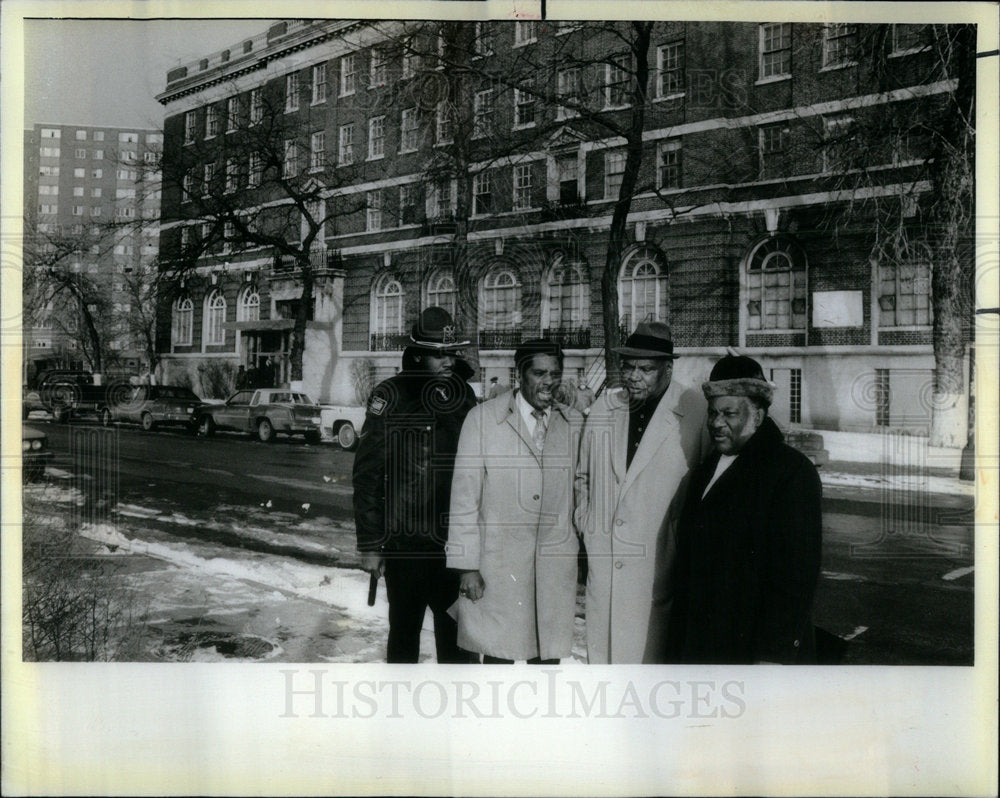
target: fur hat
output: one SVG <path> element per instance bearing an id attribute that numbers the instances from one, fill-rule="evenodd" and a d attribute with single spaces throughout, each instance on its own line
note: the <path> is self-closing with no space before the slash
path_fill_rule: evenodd
<path id="1" fill-rule="evenodd" d="M 706 399 L 723 396 L 744 396 L 761 401 L 765 406 L 770 406 L 773 396 L 774 384 L 765 379 L 761 366 L 750 357 L 737 355 L 727 355 L 716 363 L 711 372 L 709 380 L 701 384 Z"/>

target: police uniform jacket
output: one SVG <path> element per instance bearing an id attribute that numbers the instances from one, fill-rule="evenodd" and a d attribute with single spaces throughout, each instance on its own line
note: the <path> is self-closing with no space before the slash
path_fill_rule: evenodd
<path id="1" fill-rule="evenodd" d="M 705 488 L 715 471 L 720 456 L 715 452 L 693 473 L 679 526 L 670 645 L 674 660 L 691 663 L 753 664 L 757 662 L 808 663 L 815 660 L 815 644 L 811 613 L 821 560 L 821 482 L 810 459 L 786 444 L 777 425 L 767 418 L 706 494 Z"/>
<path id="2" fill-rule="evenodd" d="M 472 388 L 459 377 L 440 378 L 413 369 L 413 350 L 404 351 L 402 372 L 376 386 L 369 400 L 353 468 L 353 498 L 358 549 L 363 552 L 380 551 L 388 553 L 441 552 L 447 539 L 447 521 L 455 454 L 463 420 L 476 401 Z"/>

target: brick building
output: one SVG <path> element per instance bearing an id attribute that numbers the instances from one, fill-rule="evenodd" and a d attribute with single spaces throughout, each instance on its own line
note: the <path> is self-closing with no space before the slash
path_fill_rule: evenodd
<path id="1" fill-rule="evenodd" d="M 24 230 L 29 252 L 36 253 L 38 260 L 85 276 L 102 298 L 101 306 L 114 318 L 104 319 L 101 332 L 105 337 L 104 363 L 113 370 L 137 374 L 144 368 L 144 351 L 125 321 L 132 309 L 134 292 L 129 288 L 130 275 L 155 261 L 159 251 L 158 230 L 160 203 L 157 173 L 163 141 L 163 132 L 143 129 L 42 123 L 25 132 L 24 205 Z M 37 308 L 27 303 L 23 334 L 25 378 L 30 379 L 40 371 L 53 368 L 82 369 L 90 365 L 80 347 L 80 313 L 69 293 L 64 291 Z M 62 253 L 70 245 L 79 245 L 76 251 Z"/>
<path id="2" fill-rule="evenodd" d="M 230 225 L 215 229 L 209 185 L 299 236 L 299 226 L 256 154 L 228 144 L 275 107 L 282 121 L 284 155 L 271 178 L 318 185 L 330 215 L 310 252 L 315 295 L 307 327 L 302 387 L 320 401 L 354 404 L 370 383 L 396 370 L 410 321 L 422 307 L 437 303 L 476 321 L 481 380 L 511 381 L 512 350 L 519 340 L 544 335 L 560 339 L 566 351 L 566 378 L 593 383 L 603 378 L 601 283 L 611 218 L 625 163 L 625 139 L 612 133 L 634 119 L 628 91 L 638 66 L 624 51 L 617 23 L 498 22 L 432 27 L 427 23 L 296 20 L 278 23 L 258 36 L 169 73 L 160 101 L 165 107 L 162 257 L 190 267 L 163 304 L 162 345 L 168 376 L 273 357 L 281 380 L 287 380 L 289 336 L 301 286 L 295 268 L 269 248 L 242 244 Z M 648 52 L 649 94 L 642 122 L 642 164 L 618 274 L 618 304 L 623 334 L 648 317 L 670 322 L 680 354 L 675 378 L 697 385 L 727 347 L 739 347 L 760 360 L 778 385 L 777 420 L 826 430 L 925 429 L 930 417 L 931 341 L 930 267 L 927 257 L 890 248 L 882 231 L 890 217 L 902 228 L 918 226 L 926 196 L 927 124 L 955 84 L 937 62 L 930 27 L 662 22 L 654 24 Z M 470 76 L 459 90 L 450 75 L 460 47 Z M 467 260 L 455 263 L 458 230 L 467 232 Z M 200 236 L 204 244 L 193 257 L 188 244 Z"/>

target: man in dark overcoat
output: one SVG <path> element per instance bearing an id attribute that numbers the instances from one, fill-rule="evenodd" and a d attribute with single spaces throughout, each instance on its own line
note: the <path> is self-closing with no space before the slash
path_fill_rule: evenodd
<path id="1" fill-rule="evenodd" d="M 715 448 L 707 460 L 693 471 L 679 525 L 674 584 L 674 602 L 669 633 L 671 658 L 678 662 L 734 664 L 777 663 L 794 664 L 815 662 L 815 639 L 811 613 L 821 560 L 821 483 L 814 464 L 801 453 L 784 443 L 783 435 L 768 413 L 773 391 L 758 363 L 749 357 L 728 355 L 715 364 L 709 380 L 702 387 L 709 404 L 707 425 Z"/>
<path id="2" fill-rule="evenodd" d="M 455 455 L 464 418 L 477 403 L 474 392 L 465 379 L 472 371 L 457 354 L 469 341 L 459 341 L 453 319 L 443 308 L 433 307 L 423 311 L 411 330 L 412 345 L 404 349 L 401 372 L 376 386 L 368 402 L 353 470 L 353 496 L 357 541 L 363 568 L 371 574 L 385 575 L 389 612 L 388 663 L 417 663 L 419 656 L 420 635 L 427 607 L 433 612 L 437 661 L 443 663 L 467 663 L 474 659 L 457 647 L 457 624 L 446 611 L 458 599 L 459 575 L 447 569 L 444 548 L 448 535 L 448 516 Z"/>

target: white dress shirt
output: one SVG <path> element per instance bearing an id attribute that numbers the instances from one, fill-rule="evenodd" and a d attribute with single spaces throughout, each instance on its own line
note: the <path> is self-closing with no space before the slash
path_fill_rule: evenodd
<path id="1" fill-rule="evenodd" d="M 538 419 L 532 414 L 536 409 L 524 399 L 522 392 L 519 389 L 516 394 L 516 402 L 521 415 L 526 425 L 529 435 L 533 438 Z M 548 408 L 543 411 L 545 416 L 546 424 L 546 430 L 550 421 L 551 408 Z"/>

